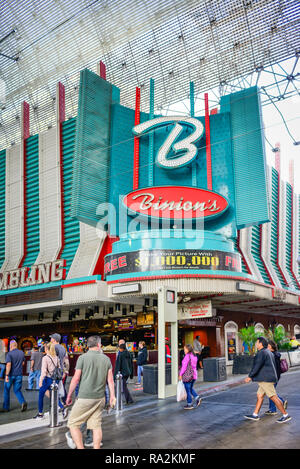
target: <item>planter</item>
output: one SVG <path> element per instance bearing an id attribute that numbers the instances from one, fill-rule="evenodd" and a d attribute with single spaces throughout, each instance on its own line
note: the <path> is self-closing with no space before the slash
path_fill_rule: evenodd
<path id="1" fill-rule="evenodd" d="M 250 371 L 252 367 L 254 359 L 254 356 L 246 355 L 236 355 L 233 360 L 233 365 L 232 374 L 248 374 Z"/>

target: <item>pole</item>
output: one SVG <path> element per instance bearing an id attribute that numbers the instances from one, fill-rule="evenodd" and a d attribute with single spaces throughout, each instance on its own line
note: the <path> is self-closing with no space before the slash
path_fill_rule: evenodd
<path id="1" fill-rule="evenodd" d="M 116 376 L 116 411 L 118 412 L 122 411 L 123 407 L 122 398 L 122 375 L 119 371 Z"/>
<path id="2" fill-rule="evenodd" d="M 50 423 L 49 427 L 52 428 L 57 427 L 63 425 L 60 423 L 58 423 L 58 384 L 54 382 L 51 384 L 50 391 Z"/>

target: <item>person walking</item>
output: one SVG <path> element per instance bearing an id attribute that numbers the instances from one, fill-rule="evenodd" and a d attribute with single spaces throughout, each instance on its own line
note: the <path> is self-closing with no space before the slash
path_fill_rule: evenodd
<path id="1" fill-rule="evenodd" d="M 43 410 L 44 397 L 47 391 L 50 391 L 53 381 L 53 374 L 56 368 L 60 366 L 59 359 L 56 353 L 54 344 L 50 342 L 50 343 L 45 344 L 45 351 L 46 355 L 42 358 L 41 373 L 39 384 L 38 412 L 33 418 L 36 419 L 40 419 L 44 417 Z M 63 417 L 66 418 L 68 409 L 65 409 L 59 398 L 58 398 L 58 404 L 60 408 L 63 412 Z"/>
<path id="2" fill-rule="evenodd" d="M 39 391 L 39 383 L 41 372 L 41 367 L 42 363 L 43 353 L 40 351 L 38 346 L 35 346 L 31 354 L 30 367 L 30 371 L 28 379 L 28 386 L 27 390 L 33 390 L 33 385 L 35 380 L 35 389 Z"/>
<path id="3" fill-rule="evenodd" d="M 203 367 L 201 359 L 201 355 L 203 350 L 203 346 L 201 342 L 200 341 L 200 336 L 196 336 L 193 343 L 194 353 L 196 354 L 197 360 L 197 369 L 202 369 Z"/>
<path id="4" fill-rule="evenodd" d="M 6 366 L 6 351 L 7 353 L 6 345 L 4 340 L 0 339 L 0 379 L 4 379 Z"/>
<path id="5" fill-rule="evenodd" d="M 143 364 L 144 366 L 147 362 L 147 349 L 146 345 L 144 341 L 140 341 L 139 343 L 139 347 L 137 361 L 137 373 L 138 371 L 137 385 L 141 386 L 141 377 L 143 373 Z"/>
<path id="6" fill-rule="evenodd" d="M 274 385 L 275 389 L 281 376 L 281 372 L 280 359 L 281 355 L 278 351 L 278 350 L 277 346 L 275 342 L 269 339 L 268 344 L 268 349 L 273 353 L 275 361 L 275 365 L 278 379 L 277 383 Z M 270 398 L 269 401 L 269 408 L 265 413 L 265 415 L 275 415 L 277 414 L 276 407 L 274 403 Z M 285 410 L 287 409 L 288 402 L 282 398 L 279 394 L 277 394 L 282 403 Z"/>
<path id="7" fill-rule="evenodd" d="M 60 368 L 61 368 L 63 376 L 63 380 L 60 380 L 58 384 L 59 385 L 58 390 L 59 397 L 65 402 L 66 400 L 66 391 L 63 383 L 64 381 L 64 377 L 66 380 L 66 373 L 64 372 L 65 366 L 65 362 L 67 354 L 66 348 L 60 344 L 61 340 L 61 335 L 57 333 L 53 333 L 55 334 L 50 335 L 50 342 L 54 344 L 56 353 L 59 359 Z"/>
<path id="8" fill-rule="evenodd" d="M 292 419 L 286 412 L 282 403 L 278 397 L 274 386 L 278 380 L 274 356 L 272 352 L 268 348 L 268 341 L 263 337 L 259 337 L 256 342 L 256 347 L 258 351 L 254 359 L 253 365 L 248 377 L 245 380 L 246 383 L 253 381 L 258 383 L 257 400 L 255 409 L 253 414 L 245 415 L 244 418 L 256 421 L 260 420 L 259 414 L 265 395 L 271 399 L 277 408 L 282 414 L 281 418 L 277 420 L 277 423 L 284 423 Z"/>
<path id="9" fill-rule="evenodd" d="M 133 363 L 131 355 L 126 348 L 125 344 L 121 344 L 119 347 L 119 353 L 116 360 L 114 374 L 114 381 L 119 371 L 122 375 L 122 383 L 123 391 L 127 404 L 131 404 L 134 402 L 130 393 L 127 386 L 127 381 L 130 376 L 131 380 L 133 377 Z"/>
<path id="10" fill-rule="evenodd" d="M 192 404 L 193 397 L 195 398 L 196 408 L 200 405 L 202 401 L 200 397 L 193 388 L 194 384 L 197 379 L 197 357 L 194 352 L 193 347 L 189 344 L 184 346 L 184 350 L 185 356 L 182 362 L 182 364 L 178 379 L 183 381 L 187 396 L 187 405 L 183 408 L 186 410 L 190 410 L 194 408 Z"/>
<path id="11" fill-rule="evenodd" d="M 102 413 L 105 406 L 105 386 L 107 381 L 110 393 L 110 406 L 115 407 L 115 395 L 113 378 L 111 361 L 105 354 L 101 352 L 101 338 L 98 336 L 90 336 L 87 342 L 88 352 L 80 356 L 77 361 L 75 373 L 70 384 L 66 402 L 68 406 L 72 404 L 72 395 L 79 383 L 79 387 L 78 398 L 74 404 L 67 423 L 71 434 L 72 439 L 75 444 L 77 449 L 84 449 L 82 434 L 80 428 L 82 424 L 87 423 L 87 428 L 93 431 L 93 441 L 94 449 L 100 449 L 102 438 L 102 430 L 101 425 L 102 417 Z"/>
<path id="12" fill-rule="evenodd" d="M 10 409 L 10 392 L 12 385 L 15 394 L 18 400 L 21 405 L 21 412 L 26 411 L 27 407 L 27 403 L 22 393 L 23 366 L 25 362 L 25 357 L 24 352 L 18 349 L 17 343 L 14 339 L 10 343 L 10 351 L 6 355 L 6 368 L 5 373 L 4 394 L 3 411 L 7 413 Z"/>

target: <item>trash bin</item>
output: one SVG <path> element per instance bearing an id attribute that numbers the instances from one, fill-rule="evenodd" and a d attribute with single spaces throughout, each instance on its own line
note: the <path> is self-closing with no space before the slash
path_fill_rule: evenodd
<path id="1" fill-rule="evenodd" d="M 143 366 L 143 392 L 145 393 L 154 394 L 158 394 L 158 365 L 156 364 L 149 364 Z M 166 369 L 165 371 L 166 381 L 166 385 L 171 384 L 171 364 L 165 364 Z"/>
<path id="2" fill-rule="evenodd" d="M 203 381 L 212 381 L 210 382 L 219 381 L 223 381 L 227 379 L 226 362 L 226 361 L 225 357 L 210 357 L 212 358 L 207 358 L 203 360 Z"/>

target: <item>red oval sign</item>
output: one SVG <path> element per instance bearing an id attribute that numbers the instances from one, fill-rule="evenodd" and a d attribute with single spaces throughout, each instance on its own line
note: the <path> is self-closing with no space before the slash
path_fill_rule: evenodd
<path id="1" fill-rule="evenodd" d="M 222 213 L 228 208 L 228 201 L 222 196 L 217 193 L 204 189 L 181 186 L 162 186 L 158 187 L 152 187 L 135 190 L 123 197 L 123 202 L 128 209 L 132 212 L 142 214 L 149 217 L 179 219 L 193 219 L 203 217 L 213 217 Z"/>

